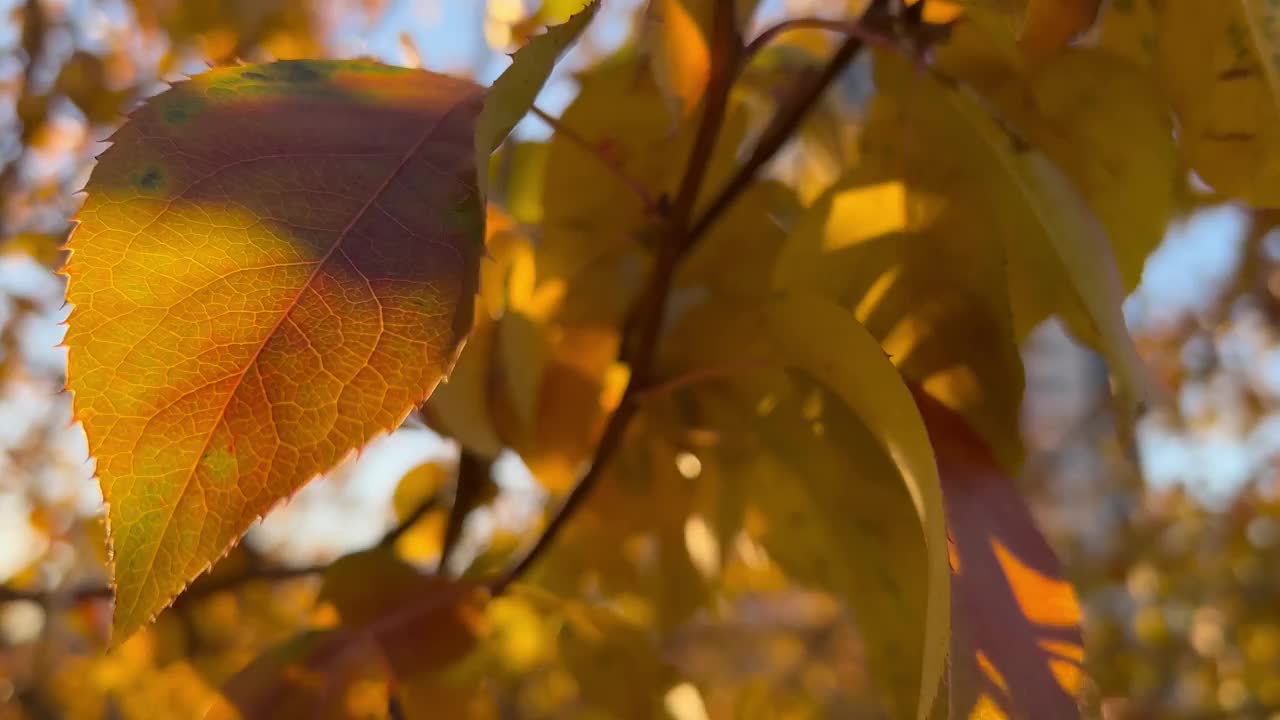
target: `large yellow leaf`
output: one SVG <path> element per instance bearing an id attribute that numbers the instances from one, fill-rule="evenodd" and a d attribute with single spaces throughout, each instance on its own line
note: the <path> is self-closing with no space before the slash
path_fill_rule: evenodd
<path id="1" fill-rule="evenodd" d="M 913 71 L 897 58 L 883 55 L 878 56 L 877 79 L 882 92 L 878 101 L 892 105 L 885 109 L 917 135 L 936 177 L 943 178 L 955 196 L 977 204 L 986 215 L 988 231 L 1000 237 L 1009 263 L 1008 272 L 1015 324 L 1020 337 L 1048 314 L 1061 314 L 1078 334 L 1101 350 L 1117 376 L 1128 407 L 1138 407 L 1148 394 L 1148 381 L 1120 312 L 1125 290 L 1105 228 L 1073 182 L 1039 149 L 1028 146 L 996 121 L 989 107 L 964 89 L 948 87 Z M 895 152 L 874 136 L 866 136 L 866 153 Z"/>
<path id="2" fill-rule="evenodd" d="M 1280 8 L 1268 0 L 1185 0 L 1160 4 L 1158 12 L 1157 57 L 1163 82 L 1180 119 L 1180 141 L 1194 170 L 1210 185 L 1222 192 L 1254 204 L 1272 207 L 1280 205 Z"/>
<path id="3" fill-rule="evenodd" d="M 115 136 L 88 183 L 89 196 L 70 244 L 70 381 L 77 417 L 84 425 L 109 513 L 117 601 L 114 625 L 116 642 L 138 629 L 235 542 L 255 518 L 378 433 L 394 429 L 450 369 L 471 323 L 484 216 L 476 194 L 471 132 L 483 89 L 463 80 L 363 62 L 301 61 L 213 70 L 151 99 Z"/>

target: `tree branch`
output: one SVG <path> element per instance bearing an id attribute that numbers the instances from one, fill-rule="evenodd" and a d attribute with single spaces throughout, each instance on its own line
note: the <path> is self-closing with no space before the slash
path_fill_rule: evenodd
<path id="1" fill-rule="evenodd" d="M 710 203 L 689 231 L 685 244 L 690 246 L 707 231 L 754 181 L 759 170 L 772 159 L 795 131 L 835 79 L 841 74 L 863 46 L 863 38 L 851 34 L 833 55 L 821 73 L 797 92 L 785 106 L 781 108 L 762 134 L 751 155 L 735 175 Z"/>
<path id="2" fill-rule="evenodd" d="M 460 456 L 453 502 L 447 521 L 440 550 L 439 571 L 443 572 L 461 536 L 466 519 L 474 508 L 482 501 L 491 478 L 491 461 L 465 449 Z"/>
<path id="3" fill-rule="evenodd" d="M 196 580 L 180 595 L 174 600 L 175 606 L 222 591 L 233 589 L 248 582 L 259 581 L 281 581 L 321 574 L 327 570 L 331 563 L 317 564 L 298 567 L 273 567 L 261 565 L 253 551 L 246 547 L 245 551 L 250 553 L 249 563 L 243 571 L 225 576 L 207 575 Z M 92 600 L 111 600 L 115 595 L 110 587 L 105 585 L 85 585 L 80 587 L 67 589 L 23 590 L 0 586 L 0 604 L 18 601 L 34 602 L 47 607 L 62 604 L 75 604 Z M 408 516 L 385 534 L 378 543 L 377 547 L 389 547 L 418 520 L 440 504 L 441 498 L 437 495 L 427 499 Z"/>
<path id="4" fill-rule="evenodd" d="M 631 368 L 631 376 L 621 402 L 607 423 L 590 467 L 570 492 L 528 552 L 490 587 L 498 595 L 527 572 L 555 540 L 566 522 L 583 503 L 621 446 L 630 423 L 636 415 L 638 396 L 650 379 L 658 338 L 665 312 L 673 275 L 680 259 L 689 245 L 688 228 L 723 121 L 732 85 L 739 68 L 742 49 L 737 30 L 733 0 L 718 0 L 714 13 L 711 49 L 712 65 L 700 123 L 681 183 L 667 219 L 667 227 L 657 250 L 656 258 L 635 314 L 635 342 L 623 342 L 620 360 Z"/>

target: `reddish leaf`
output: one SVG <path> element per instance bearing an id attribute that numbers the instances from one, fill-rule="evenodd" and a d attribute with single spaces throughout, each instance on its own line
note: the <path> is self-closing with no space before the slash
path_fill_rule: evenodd
<path id="1" fill-rule="evenodd" d="M 462 79 L 362 62 L 297 61 L 212 70 L 153 98 L 118 131 L 87 186 L 89 196 L 70 244 L 70 382 L 108 506 L 117 601 L 114 625 L 116 643 L 144 624 L 239 538 L 252 521 L 376 434 L 394 429 L 451 368 L 471 322 L 485 219 L 477 194 L 472 132 L 483 89 Z"/>
<path id="2" fill-rule="evenodd" d="M 1056 556 L 1038 529 L 1011 480 L 999 469 L 990 452 L 962 418 L 923 393 L 915 394 L 934 447 L 940 471 L 951 544 L 953 615 L 951 678 L 951 718 L 1006 717 L 1048 720 L 1080 717 L 1074 696 L 1082 679 L 1083 650 L 1079 606 L 1072 587 L 1063 579 Z"/>

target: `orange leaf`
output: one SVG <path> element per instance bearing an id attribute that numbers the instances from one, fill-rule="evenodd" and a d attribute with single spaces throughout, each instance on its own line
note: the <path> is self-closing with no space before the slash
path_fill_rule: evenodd
<path id="1" fill-rule="evenodd" d="M 89 197 L 71 241 L 69 301 L 75 305 L 67 338 L 76 415 L 83 423 L 108 507 L 116 589 L 115 642 L 133 633 L 230 548 L 256 518 L 375 435 L 395 428 L 451 368 L 472 320 L 484 218 L 476 189 L 472 131 L 484 91 L 468 81 L 368 62 L 296 61 L 212 70 L 151 99 L 116 133 L 87 186 Z"/>
<path id="2" fill-rule="evenodd" d="M 1058 561 L 1013 484 L 994 461 L 988 448 L 957 414 L 918 390 L 915 396 L 932 441 L 939 466 L 951 542 L 953 618 L 951 677 L 951 718 L 1029 718 L 1051 720 L 1080 717 L 1075 698 L 1082 681 L 1083 644 L 1080 627 L 1081 611 L 1072 587 L 1062 578 Z"/>

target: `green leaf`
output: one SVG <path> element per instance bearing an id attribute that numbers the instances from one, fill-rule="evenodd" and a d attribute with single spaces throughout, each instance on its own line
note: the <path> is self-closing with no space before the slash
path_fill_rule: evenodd
<path id="1" fill-rule="evenodd" d="M 524 115 L 529 111 L 560 56 L 578 37 L 590 22 L 599 8 L 599 0 L 593 0 L 566 22 L 548 28 L 546 32 L 533 38 L 512 56 L 512 64 L 497 78 L 488 91 L 481 111 L 476 121 L 475 143 L 476 167 L 480 169 L 479 182 L 482 197 L 486 194 L 488 157 L 498 147 Z"/>

